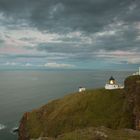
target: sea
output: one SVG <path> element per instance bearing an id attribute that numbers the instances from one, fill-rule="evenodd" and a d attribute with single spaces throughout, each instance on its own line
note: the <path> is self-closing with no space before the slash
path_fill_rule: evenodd
<path id="1" fill-rule="evenodd" d="M 77 92 L 79 87 L 85 87 L 86 89 L 90 89 L 104 87 L 105 84 L 111 76 L 113 76 L 119 84 L 123 84 L 124 80 L 127 76 L 132 75 L 133 71 L 125 71 L 97 70 L 0 70 L 0 140 L 17 140 L 18 136 L 12 132 L 12 129 L 19 126 L 19 123 L 24 113 L 40 107 L 43 105 L 47 104 L 48 102 L 57 98 L 61 98 L 65 95 L 75 92 Z"/>

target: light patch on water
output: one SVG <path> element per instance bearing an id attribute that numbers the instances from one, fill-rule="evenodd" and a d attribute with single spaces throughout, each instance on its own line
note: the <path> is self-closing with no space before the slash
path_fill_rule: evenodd
<path id="1" fill-rule="evenodd" d="M 16 135 L 18 132 L 18 127 L 16 126 L 17 127 L 13 127 L 10 132 L 11 134 Z"/>
<path id="2" fill-rule="evenodd" d="M 6 128 L 6 126 L 2 124 L 0 124 L 0 130 L 2 130 Z"/>

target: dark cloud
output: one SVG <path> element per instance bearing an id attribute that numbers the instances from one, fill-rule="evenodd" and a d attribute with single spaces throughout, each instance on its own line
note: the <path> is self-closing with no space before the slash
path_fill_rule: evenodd
<path id="1" fill-rule="evenodd" d="M 139 6 L 134 9 L 128 8 L 133 4 L 139 5 L 139 1 L 137 0 L 136 1 L 132 0 L 123 0 L 125 1 L 119 0 L 93 0 L 95 1 L 89 0 L 36 0 L 29 0 L 31 1 L 25 0 L 0 0 L 0 8 L 1 12 L 3 12 L 5 16 L 10 17 L 17 21 L 24 21 L 29 22 L 31 26 L 34 26 L 42 30 L 47 30 L 47 31 L 63 33 L 75 30 L 80 30 L 86 32 L 95 32 L 99 31 L 104 28 L 108 24 L 113 22 L 116 18 L 129 21 L 133 21 L 131 20 L 137 21 L 139 17 L 138 12 L 139 14 Z M 128 11 L 131 9 L 130 14 Z"/>
<path id="2" fill-rule="evenodd" d="M 55 55 L 56 59 L 59 54 L 65 55 L 61 58 L 66 58 L 69 60 L 90 60 L 94 59 L 95 60 L 97 56 L 96 53 L 102 50 L 108 52 L 120 50 L 125 51 L 140 51 L 140 15 L 139 17 L 140 9 L 140 0 L 0 0 L 0 14 L 3 18 L 0 21 L 2 21 L 0 24 L 2 26 L 6 26 L 9 28 L 16 28 L 20 29 L 20 27 L 25 26 L 33 27 L 39 30 L 44 33 L 56 33 L 61 36 L 54 39 L 54 42 L 44 43 L 38 43 L 34 48 L 39 51 L 44 51 L 48 54 Z M 23 41 L 27 41 L 34 40 L 34 38 L 29 37 L 29 39 L 27 34 L 27 37 L 20 39 Z M 68 36 L 66 35 L 72 32 L 78 32 L 81 34 L 77 36 L 75 35 Z M 46 56 L 31 56 L 33 58 L 46 58 Z M 32 49 L 34 47 L 27 46 L 28 49 Z M 15 56 L 18 57 L 26 57 L 24 56 Z M 91 41 L 86 41 L 89 39 Z M 1 39 L 0 42 L 1 45 Z"/>
<path id="3" fill-rule="evenodd" d="M 140 40 L 137 40 L 137 38 L 139 35 L 139 30 L 135 29 L 134 25 L 129 25 L 128 27 L 124 29 L 123 26 L 117 31 L 112 35 L 104 35 L 98 38 L 99 43 L 96 44 L 96 47 L 100 47 L 100 49 L 109 50 L 107 51 L 111 50 L 109 51 L 116 50 L 121 50 L 125 51 L 128 50 L 139 49 L 140 51 L 139 43 L 140 45 Z M 112 30 L 113 32 L 113 29 Z"/>

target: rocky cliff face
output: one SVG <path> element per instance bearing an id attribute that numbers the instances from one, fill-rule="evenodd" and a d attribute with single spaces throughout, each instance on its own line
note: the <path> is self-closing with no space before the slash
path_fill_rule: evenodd
<path id="1" fill-rule="evenodd" d="M 28 132 L 26 124 L 28 120 L 28 113 L 25 113 L 22 118 L 20 122 L 19 133 L 20 131 L 19 136 L 19 140 L 29 140 L 30 139 L 28 133 Z"/>
<path id="2" fill-rule="evenodd" d="M 133 113 L 134 123 L 133 128 L 139 130 L 140 130 L 140 76 L 138 75 L 134 75 L 136 76 L 131 76 L 126 79 L 125 82 L 125 91 L 126 99 L 128 102 L 131 109 Z"/>
<path id="3" fill-rule="evenodd" d="M 36 139 L 40 137 L 51 137 L 55 138 L 62 134 L 71 132 L 75 130 L 93 126 L 93 127 L 104 126 L 110 128 L 116 129 L 121 128 L 133 128 L 140 129 L 140 76 L 129 76 L 125 81 L 125 89 L 115 90 L 108 90 L 102 89 L 94 90 L 90 90 L 83 93 L 77 93 L 69 95 L 61 99 L 53 101 L 42 107 L 29 113 L 25 113 L 22 118 L 20 123 L 19 132 L 19 140 L 29 140 L 32 138 Z"/>

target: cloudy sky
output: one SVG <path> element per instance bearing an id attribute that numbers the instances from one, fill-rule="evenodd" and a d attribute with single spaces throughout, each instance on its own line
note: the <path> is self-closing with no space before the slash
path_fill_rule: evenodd
<path id="1" fill-rule="evenodd" d="M 0 0 L 0 68 L 50 68 L 83 69 L 136 69 L 140 64 L 140 0 Z"/>

